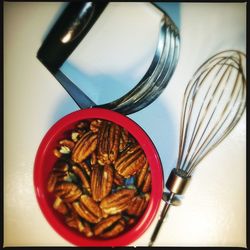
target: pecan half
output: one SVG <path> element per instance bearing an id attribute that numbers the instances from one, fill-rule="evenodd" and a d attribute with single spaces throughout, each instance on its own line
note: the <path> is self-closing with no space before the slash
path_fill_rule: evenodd
<path id="1" fill-rule="evenodd" d="M 129 141 L 129 134 L 127 130 L 123 128 L 121 130 L 121 135 L 119 145 L 119 150 L 120 152 L 124 150 L 126 147 Z"/>
<path id="2" fill-rule="evenodd" d="M 48 180 L 47 187 L 48 192 L 50 192 L 50 193 L 54 191 L 57 181 L 57 176 L 52 173 L 51 173 Z"/>
<path id="3" fill-rule="evenodd" d="M 78 201 L 73 203 L 73 206 L 78 215 L 86 220 L 91 223 L 98 223 L 101 219 L 103 216 L 102 210 L 101 209 L 98 205 L 90 196 L 86 195 L 81 195 L 79 203 Z"/>
<path id="4" fill-rule="evenodd" d="M 122 218 L 120 214 L 116 215 L 114 215 L 107 218 L 101 221 L 97 224 L 95 225 L 94 230 L 94 234 L 103 238 L 108 238 L 113 237 L 119 234 L 124 230 L 125 226 L 125 222 Z"/>
<path id="5" fill-rule="evenodd" d="M 128 178 L 133 175 L 134 175 L 143 167 L 147 160 L 145 155 L 143 151 L 139 145 L 134 145 L 127 148 L 123 151 L 118 159 L 114 164 L 115 169 L 119 172 L 118 173 L 126 178 Z"/>
<path id="6" fill-rule="evenodd" d="M 79 129 L 76 129 L 71 132 L 71 138 L 73 142 L 74 140 L 75 144 L 83 135 L 84 133 L 85 132 Z"/>
<path id="7" fill-rule="evenodd" d="M 96 152 L 94 152 L 91 154 L 90 163 L 93 167 L 96 163 L 97 165 L 97 159 Z"/>
<path id="8" fill-rule="evenodd" d="M 54 150 L 54 154 L 58 157 L 61 154 L 60 158 L 62 155 L 66 155 L 70 154 L 73 149 L 75 145 L 76 144 L 72 141 L 67 139 L 63 139 L 59 141 L 59 143 L 58 147 Z"/>
<path id="9" fill-rule="evenodd" d="M 87 222 L 83 222 L 79 219 L 76 219 L 76 220 L 78 231 L 85 234 L 85 236 L 90 237 L 94 236 L 93 235 L 93 233 L 91 229 L 91 228 Z"/>
<path id="10" fill-rule="evenodd" d="M 76 124 L 76 128 L 81 130 L 85 130 L 89 128 L 89 121 L 87 120 L 82 120 L 84 121 L 80 121 L 80 122 Z"/>
<path id="11" fill-rule="evenodd" d="M 64 181 L 69 177 L 68 172 L 69 166 L 66 162 L 59 160 L 55 163 L 55 164 L 50 175 L 48 180 L 47 187 L 48 192 L 53 192 L 58 181 L 59 182 Z"/>
<path id="12" fill-rule="evenodd" d="M 62 145 L 59 150 L 59 152 L 63 155 L 67 155 L 71 153 L 71 151 L 69 147 Z"/>
<path id="13" fill-rule="evenodd" d="M 114 193 L 113 193 L 106 197 L 101 201 L 100 206 L 106 214 L 116 214 L 121 212 L 127 209 L 128 205 L 128 204 L 132 198 L 133 198 L 136 192 L 136 190 L 134 189 L 122 189 L 118 191 Z"/>
<path id="14" fill-rule="evenodd" d="M 62 154 L 56 147 L 53 151 L 54 156 L 58 157 L 56 158 L 61 158 L 62 156 Z"/>
<path id="15" fill-rule="evenodd" d="M 85 234 L 85 236 L 90 237 L 94 236 L 93 235 L 93 233 L 90 226 L 87 222 L 83 221 L 82 221 L 76 216 L 74 216 L 70 215 L 72 216 L 68 216 L 65 218 L 65 222 L 68 226 L 76 229 L 80 232 Z"/>
<path id="16" fill-rule="evenodd" d="M 65 202 L 72 202 L 77 199 L 81 196 L 82 192 L 78 187 L 76 184 L 68 182 L 63 182 L 61 183 L 56 185 L 56 186 L 54 190 L 55 195 L 59 197 Z"/>
<path id="17" fill-rule="evenodd" d="M 124 219 L 120 219 L 118 222 L 105 232 L 100 235 L 100 237 L 105 238 L 109 238 L 114 237 L 121 233 L 123 230 L 124 232 L 125 227 L 125 223 Z"/>
<path id="18" fill-rule="evenodd" d="M 113 123 L 107 121 L 103 121 L 101 127 L 99 128 L 98 135 L 98 136 L 97 159 L 99 164 L 103 165 L 112 163 L 117 159 L 119 148 L 120 136 L 121 130 L 120 126 L 117 125 Z"/>
<path id="19" fill-rule="evenodd" d="M 63 161 L 59 160 L 60 161 L 57 161 L 53 168 L 52 172 L 52 176 L 53 175 L 57 177 L 57 182 L 61 182 L 66 181 L 69 179 L 69 174 L 68 169 L 69 171 L 69 167 L 68 163 L 67 163 Z"/>
<path id="20" fill-rule="evenodd" d="M 148 162 L 146 162 L 146 163 L 139 172 L 137 176 L 137 180 L 136 181 L 137 187 L 141 189 L 143 193 L 146 193 L 150 191 L 151 187 L 151 174 L 150 169 L 148 165 Z"/>
<path id="21" fill-rule="evenodd" d="M 68 163 L 64 162 L 66 161 L 58 160 L 55 164 L 53 168 L 53 171 L 56 172 L 65 172 L 69 170 L 69 167 Z"/>
<path id="22" fill-rule="evenodd" d="M 96 131 L 97 133 L 99 129 L 101 126 L 102 122 L 103 121 L 98 119 L 96 120 L 91 121 L 90 126 L 90 130 L 96 133 Z"/>
<path id="23" fill-rule="evenodd" d="M 73 228 L 78 229 L 77 221 L 75 217 L 76 216 L 66 216 L 65 219 L 65 223 L 69 226 Z"/>
<path id="24" fill-rule="evenodd" d="M 61 199 L 62 198 L 57 197 L 54 202 L 53 204 L 53 208 L 59 212 L 60 213 L 64 215 L 68 213 L 69 212 L 69 208 L 67 206 Z"/>
<path id="25" fill-rule="evenodd" d="M 90 193 L 91 193 L 90 184 L 89 178 L 84 169 L 79 168 L 78 166 L 74 165 L 73 167 L 72 165 L 72 170 L 76 176 L 78 176 L 81 181 L 83 189 L 85 189 Z"/>
<path id="26" fill-rule="evenodd" d="M 91 186 L 92 196 L 95 201 L 100 201 L 110 193 L 112 187 L 113 181 L 113 169 L 112 167 L 108 165 L 102 166 L 97 165 L 93 167 L 93 170 L 91 176 Z"/>
<path id="27" fill-rule="evenodd" d="M 59 145 L 67 147 L 72 151 L 73 147 L 74 149 L 75 143 L 73 141 L 66 139 L 61 140 L 59 141 Z"/>
<path id="28" fill-rule="evenodd" d="M 71 157 L 74 162 L 79 163 L 86 159 L 93 151 L 95 151 L 97 144 L 97 135 L 95 134 L 91 131 L 90 131 L 86 133 L 85 133 L 76 144 L 72 152 L 72 153 Z"/>
<path id="29" fill-rule="evenodd" d="M 133 197 L 131 201 L 129 202 L 127 210 L 126 210 L 129 215 L 139 216 L 143 213 L 147 206 L 148 202 L 150 198 L 150 195 L 148 194 L 146 194 L 142 196 L 137 196 Z"/>
<path id="30" fill-rule="evenodd" d="M 92 175 L 91 174 L 91 169 L 87 163 L 86 162 L 83 162 L 79 163 L 79 166 L 85 171 L 88 176 Z"/>
<path id="31" fill-rule="evenodd" d="M 115 184 L 119 186 L 123 186 L 124 184 L 124 179 L 125 181 L 124 177 L 118 174 L 117 171 L 114 171 L 114 175 L 113 180 L 114 184 Z"/>

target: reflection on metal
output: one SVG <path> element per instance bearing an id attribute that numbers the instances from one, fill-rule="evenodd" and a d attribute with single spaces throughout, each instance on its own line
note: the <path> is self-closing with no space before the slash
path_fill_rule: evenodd
<path id="1" fill-rule="evenodd" d="M 169 17 L 165 13 L 160 24 L 160 29 L 158 43 L 156 51 L 150 67 L 141 80 L 135 87 L 122 97 L 112 102 L 98 106 L 105 108 L 114 110 L 119 112 L 123 114 L 130 114 L 138 111 L 142 109 L 151 103 L 160 95 L 167 85 L 176 67 L 177 62 L 179 58 L 180 44 L 179 32 L 178 29 Z"/>
<path id="2" fill-rule="evenodd" d="M 79 15 L 78 16 L 70 25 L 68 29 L 65 34 L 64 33 L 61 39 L 60 39 L 62 43 L 66 43 L 71 42 L 75 39 L 83 32 L 85 28 L 88 24 L 93 15 L 94 9 L 95 7 L 92 2 L 86 2 L 84 6 L 80 11 Z"/>

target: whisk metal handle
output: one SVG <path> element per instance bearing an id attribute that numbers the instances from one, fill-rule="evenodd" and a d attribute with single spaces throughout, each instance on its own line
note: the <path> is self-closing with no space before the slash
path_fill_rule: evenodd
<path id="1" fill-rule="evenodd" d="M 175 205 L 174 200 L 176 194 L 180 195 L 184 193 L 189 182 L 191 177 L 186 175 L 181 169 L 174 168 L 171 172 L 168 179 L 166 183 L 166 186 L 170 192 L 170 194 L 167 199 L 165 203 L 161 213 L 160 216 L 150 240 L 149 245 L 150 246 L 152 246 L 157 236 L 166 216 L 168 211 L 169 211 L 170 205 Z"/>
<path id="2" fill-rule="evenodd" d="M 157 223 L 153 233 L 150 240 L 149 244 L 150 248 L 153 244 L 158 234 L 163 222 L 164 222 L 164 220 L 169 209 L 171 204 L 171 202 L 175 195 L 174 193 L 171 193 L 168 201 L 166 201 L 161 213 L 160 217 Z"/>

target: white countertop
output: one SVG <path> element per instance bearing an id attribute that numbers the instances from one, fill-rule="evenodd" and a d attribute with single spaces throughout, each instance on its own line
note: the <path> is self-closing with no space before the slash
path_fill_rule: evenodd
<path id="1" fill-rule="evenodd" d="M 69 113 L 79 109 L 75 103 L 56 80 L 38 60 L 36 54 L 49 29 L 63 8 L 65 3 L 55 2 L 34 3 L 22 2 L 4 2 L 4 188 L 4 246 L 73 246 L 52 229 L 44 217 L 36 200 L 33 184 L 33 165 L 36 151 L 47 130 L 59 119 Z M 183 198 L 182 206 L 172 207 L 156 241 L 154 246 L 229 246 L 246 247 L 246 116 L 244 112 L 243 117 L 229 136 L 211 153 L 200 163 L 195 172 L 189 187 Z M 167 87 L 159 98 L 145 109 L 129 116 L 144 128 L 153 141 L 160 155 L 164 168 L 165 180 L 174 166 L 176 159 L 178 146 L 178 130 L 182 97 L 186 84 L 200 64 L 209 57 L 220 51 L 228 49 L 237 49 L 245 52 L 246 42 L 246 3 L 172 3 L 165 3 L 165 8 L 174 12 L 170 13 L 180 30 L 181 42 L 181 51 L 179 60 L 176 70 Z M 128 70 L 132 66 L 124 64 L 122 68 L 116 67 L 117 72 L 109 72 L 117 77 L 123 83 L 131 79 L 135 81 L 141 77 L 150 59 L 144 61 L 144 67 L 138 66 L 138 75 L 132 70 L 130 76 Z M 156 223 L 156 218 L 144 235 L 130 245 L 136 246 L 146 246 Z M 106 70 L 112 68 L 112 62 L 120 58 L 113 56 Z M 148 59 L 152 55 L 143 48 L 139 53 L 148 53 Z M 127 60 L 131 59 L 126 52 Z M 125 41 L 125 45 L 133 46 Z M 99 61 L 99 70 L 102 65 Z"/>

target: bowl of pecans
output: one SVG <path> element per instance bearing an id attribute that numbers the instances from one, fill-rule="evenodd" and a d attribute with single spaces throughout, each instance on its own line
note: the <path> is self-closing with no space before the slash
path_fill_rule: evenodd
<path id="1" fill-rule="evenodd" d="M 34 183 L 37 200 L 44 216 L 55 231 L 68 241 L 77 246 L 127 246 L 139 238 L 147 229 L 155 217 L 160 204 L 163 190 L 163 175 L 161 162 L 156 149 L 150 138 L 142 128 L 128 117 L 110 110 L 99 108 L 90 108 L 84 110 L 76 111 L 62 118 L 51 127 L 44 137 L 37 151 L 34 167 Z"/>

